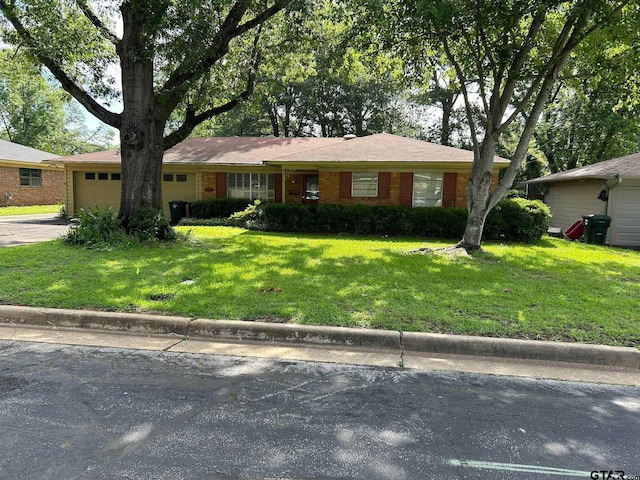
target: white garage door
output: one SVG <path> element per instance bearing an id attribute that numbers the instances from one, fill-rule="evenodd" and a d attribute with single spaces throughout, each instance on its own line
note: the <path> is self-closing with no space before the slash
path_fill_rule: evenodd
<path id="1" fill-rule="evenodd" d="M 640 186 L 631 186 L 619 185 L 612 190 L 610 201 L 612 202 L 610 213 L 612 220 L 612 224 L 609 233 L 609 244 L 614 245 L 632 247 L 640 246 Z"/>

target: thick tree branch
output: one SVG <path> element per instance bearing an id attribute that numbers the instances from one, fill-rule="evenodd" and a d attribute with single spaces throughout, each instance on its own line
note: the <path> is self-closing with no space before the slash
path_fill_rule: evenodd
<path id="1" fill-rule="evenodd" d="M 90 113 L 103 122 L 115 128 L 119 128 L 121 123 L 121 119 L 120 115 L 109 111 L 93 99 L 89 93 L 77 82 L 70 77 L 57 62 L 53 60 L 50 56 L 43 54 L 37 42 L 18 18 L 15 9 L 14 3 L 7 0 L 0 0 L 0 10 L 13 26 L 18 34 L 40 62 L 49 69 L 49 70 L 61 84 L 64 90 L 73 96 Z"/>
<path id="2" fill-rule="evenodd" d="M 225 104 L 212 108 L 196 115 L 193 111 L 193 107 L 188 107 L 183 124 L 176 130 L 165 137 L 164 144 L 165 151 L 184 140 L 189 136 L 196 126 L 205 121 L 219 115 L 227 112 L 246 100 L 253 94 L 254 79 L 252 75 L 245 90 L 240 94 Z"/>
<path id="3" fill-rule="evenodd" d="M 115 46 L 117 47 L 120 41 L 116 35 L 106 26 L 91 8 L 88 4 L 86 0 L 75 0 L 78 6 L 86 17 L 103 36 Z"/>
<path id="4" fill-rule="evenodd" d="M 547 71 L 531 111 L 525 123 L 524 128 L 511 161 L 502 179 L 496 188 L 491 194 L 489 202 L 489 208 L 493 208 L 504 196 L 513 183 L 514 180 L 529 147 L 529 143 L 542 112 L 552 92 L 555 83 L 562 69 L 568 61 L 572 49 L 563 49 L 562 54 L 557 58 L 552 67 Z"/>
<path id="5" fill-rule="evenodd" d="M 546 8 L 541 8 L 533 18 L 525 39 L 520 49 L 515 56 L 508 70 L 509 74 L 507 81 L 503 89 L 503 92 L 500 98 L 502 112 L 505 112 L 514 93 L 519 75 L 529 54 L 535 43 L 535 40 L 543 24 L 546 17 Z"/>
<path id="6" fill-rule="evenodd" d="M 248 0 L 241 0 L 234 5 L 224 21 L 214 42 L 208 51 L 208 55 L 203 58 L 198 62 L 192 65 L 183 64 L 176 68 L 162 87 L 162 91 L 168 94 L 173 91 L 180 89 L 184 84 L 197 77 L 210 69 L 227 53 L 230 42 L 247 31 L 263 23 L 285 7 L 281 2 L 276 2 L 273 6 L 266 9 L 252 19 L 240 25 L 240 23 L 248 8 Z"/>
<path id="7" fill-rule="evenodd" d="M 472 51 L 476 50 L 475 60 L 477 73 L 479 78 L 482 79 L 484 78 L 484 69 L 482 65 L 482 61 L 483 55 L 479 48 L 475 48 L 474 44 L 465 28 L 463 26 L 462 30 L 463 36 L 465 39 L 468 48 Z M 487 99 L 484 82 L 480 81 L 478 82 L 479 88 L 479 94 L 482 101 L 485 115 L 489 116 L 490 112 L 489 105 Z"/>
<path id="8" fill-rule="evenodd" d="M 252 62 L 249 73 L 245 90 L 228 102 L 222 105 L 207 110 L 201 113 L 196 115 L 192 106 L 188 105 L 185 116 L 185 120 L 179 128 L 164 138 L 164 145 L 165 151 L 188 137 L 196 126 L 209 119 L 227 112 L 231 110 L 249 98 L 253 93 L 255 85 L 256 75 L 260 64 L 259 41 L 262 29 L 262 25 L 260 25 L 254 39 L 252 53 Z"/>
<path id="9" fill-rule="evenodd" d="M 480 148 L 478 140 L 477 129 L 476 123 L 473 116 L 468 90 L 466 84 L 466 78 L 459 63 L 456 60 L 450 49 L 448 41 L 446 37 L 443 38 L 443 48 L 448 59 L 454 67 L 460 83 L 460 89 L 464 99 L 466 112 L 472 139 L 474 155 L 474 158 L 479 158 L 480 154 Z"/>
<path id="10" fill-rule="evenodd" d="M 503 122 L 498 131 L 501 135 L 508 127 L 525 108 L 529 103 L 540 84 L 546 82 L 547 77 L 552 71 L 559 75 L 558 64 L 564 66 L 576 44 L 575 39 L 581 32 L 580 25 L 585 25 L 589 14 L 584 12 L 578 16 L 574 16 L 566 22 L 560 34 L 553 47 L 551 54 L 543 70 L 535 77 L 534 81 L 529 87 L 524 97 L 515 107 L 511 115 Z M 516 83 L 516 79 L 511 79 L 512 85 L 509 86 L 510 94 L 509 99 L 513 94 Z M 527 56 L 532 46 L 520 51 L 519 54 L 524 52 Z M 531 38 L 531 43 L 535 38 L 535 36 Z M 507 90 L 502 93 L 506 96 Z M 519 64 L 514 62 L 514 67 Z M 522 68 L 523 62 L 518 68 Z M 534 32 L 531 27 L 530 32 Z"/>

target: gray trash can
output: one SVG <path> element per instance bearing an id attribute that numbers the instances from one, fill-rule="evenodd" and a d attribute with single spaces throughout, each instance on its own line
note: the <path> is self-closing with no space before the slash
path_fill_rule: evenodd
<path id="1" fill-rule="evenodd" d="M 169 204 L 171 223 L 173 225 L 177 225 L 181 219 L 188 216 L 188 210 L 189 202 L 180 200 L 170 201 Z"/>

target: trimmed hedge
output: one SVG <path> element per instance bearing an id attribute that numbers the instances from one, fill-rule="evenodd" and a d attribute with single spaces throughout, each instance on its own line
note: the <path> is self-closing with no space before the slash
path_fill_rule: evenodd
<path id="1" fill-rule="evenodd" d="M 461 238 L 464 232 L 468 212 L 463 208 L 417 208 L 394 206 L 303 205 L 293 204 L 267 203 L 263 205 L 260 222 L 265 230 L 276 231 L 322 233 L 345 233 L 361 235 L 373 234 L 377 235 L 410 236 L 441 238 Z M 532 201 L 516 198 L 501 201 L 489 214 L 485 226 L 483 239 L 488 240 L 502 240 L 532 243 L 540 239 L 547 230 L 550 216 L 549 208 L 540 201 Z"/>
<path id="2" fill-rule="evenodd" d="M 297 232 L 338 233 L 414 236 L 435 237 L 454 237 L 462 235 L 466 220 L 466 210 L 459 208 L 417 208 L 394 206 L 349 206 L 329 204 L 319 205 L 276 204 L 264 204 L 261 220 L 267 230 Z"/>
<path id="3" fill-rule="evenodd" d="M 408 236 L 439 238 L 462 238 L 467 220 L 467 210 L 463 208 L 380 206 L 349 206 L 332 204 L 310 205 L 274 203 L 264 203 L 249 209 L 257 209 L 254 215 L 250 215 L 245 223 L 247 228 L 273 231 L 311 233 L 331 233 L 338 234 Z M 483 239 L 532 243 L 541 238 L 548 228 L 550 213 L 548 207 L 540 201 L 530 201 L 519 198 L 502 200 L 489 214 L 485 225 Z M 192 203 L 192 219 L 182 219 L 180 225 L 237 225 L 242 222 L 228 217 L 239 211 L 247 211 L 248 204 L 246 200 L 228 199 L 212 199 Z"/>
<path id="4" fill-rule="evenodd" d="M 199 219 L 227 218 L 237 212 L 242 211 L 247 208 L 247 206 L 253 202 L 245 199 L 225 198 L 216 198 L 214 199 L 210 199 L 195 201 L 190 203 L 190 213 L 191 217 Z"/>

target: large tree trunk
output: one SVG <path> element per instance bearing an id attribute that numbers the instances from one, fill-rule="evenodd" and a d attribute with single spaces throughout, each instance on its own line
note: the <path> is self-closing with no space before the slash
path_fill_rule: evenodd
<path id="1" fill-rule="evenodd" d="M 491 193 L 493 163 L 497 141 L 494 137 L 488 134 L 484 141 L 481 145 L 473 166 L 471 176 L 467 184 L 467 203 L 468 217 L 463 238 L 456 246 L 461 247 L 471 253 L 480 250 L 485 221 L 489 212 L 494 205 Z"/>
<path id="2" fill-rule="evenodd" d="M 144 35 L 141 29 L 145 22 L 137 16 L 144 14 L 138 9 L 132 8 L 129 2 L 123 2 L 121 9 L 123 16 L 123 37 L 117 52 L 121 60 L 123 105 L 122 122 L 120 130 L 122 179 L 121 202 L 118 216 L 125 221 L 136 216 L 140 208 L 145 207 L 162 210 L 161 176 L 164 147 L 164 130 L 167 117 L 158 106 L 155 94 L 153 57 L 146 51 Z"/>

